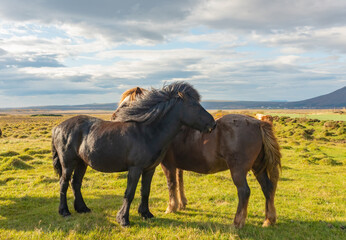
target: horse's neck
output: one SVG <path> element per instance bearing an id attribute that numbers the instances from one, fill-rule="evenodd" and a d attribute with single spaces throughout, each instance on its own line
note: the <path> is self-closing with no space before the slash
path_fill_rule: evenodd
<path id="1" fill-rule="evenodd" d="M 179 116 L 179 112 L 178 107 L 173 107 L 168 113 L 159 120 L 153 122 L 150 127 L 146 128 L 148 129 L 148 134 L 153 142 L 155 148 L 161 149 L 168 146 L 168 145 L 178 133 L 180 131 L 182 124 L 180 121 Z"/>

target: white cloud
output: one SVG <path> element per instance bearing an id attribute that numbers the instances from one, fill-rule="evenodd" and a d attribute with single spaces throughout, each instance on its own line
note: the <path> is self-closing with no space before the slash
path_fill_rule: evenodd
<path id="1" fill-rule="evenodd" d="M 83 0 L 71 1 L 45 1 L 33 0 L 27 3 L 17 0 L 0 2 L 0 106 L 16 106 L 42 104 L 64 104 L 73 102 L 77 104 L 95 102 L 113 102 L 127 88 L 139 85 L 145 87 L 160 87 L 165 82 L 180 80 L 191 81 L 201 92 L 204 99 L 233 100 L 270 100 L 275 99 L 298 100 L 327 93 L 345 85 L 346 21 L 346 2 L 337 0 L 327 1 L 320 0 L 292 1 L 237 0 L 145 1 L 134 0 L 126 1 L 87 1 Z"/>
<path id="2" fill-rule="evenodd" d="M 346 23 L 345 26 L 334 27 L 328 28 L 323 28 L 319 29 L 308 27 L 294 29 L 293 31 L 283 32 L 274 33 L 265 35 L 259 35 L 253 34 L 253 39 L 260 42 L 265 45 L 279 47 L 283 47 L 283 49 L 292 48 L 300 49 L 302 51 L 324 51 L 331 52 L 346 53 Z"/>
<path id="3" fill-rule="evenodd" d="M 284 1 L 286 0 L 277 1 L 255 0 L 237 0 L 233 1 L 221 0 L 216 0 L 212 1 L 204 1 L 198 5 L 196 9 L 190 17 L 197 23 L 202 23 L 213 28 L 226 29 L 237 29 L 242 31 L 250 30 L 265 31 L 290 29 L 299 26 L 314 26 L 329 27 L 346 23 L 345 11 L 346 7 L 346 2 L 342 0 L 334 0 L 330 1 L 320 0 L 308 0 L 302 1 L 298 0 Z"/>

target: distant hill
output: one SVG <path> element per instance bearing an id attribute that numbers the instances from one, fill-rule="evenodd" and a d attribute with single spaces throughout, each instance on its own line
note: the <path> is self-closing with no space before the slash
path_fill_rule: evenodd
<path id="1" fill-rule="evenodd" d="M 342 108 L 346 107 L 346 86 L 331 93 L 324 95 L 301 101 L 289 102 L 261 101 L 204 101 L 200 104 L 207 109 L 247 109 L 274 108 L 280 109 L 284 108 L 293 109 L 299 109 L 303 108 L 312 109 L 323 109 L 338 108 Z M 21 109 L 44 110 L 113 110 L 117 108 L 117 103 L 108 103 L 104 104 L 96 104 L 74 105 L 45 106 L 20 108 Z M 10 109 L 0 109 L 0 110 L 12 110 Z"/>
<path id="2" fill-rule="evenodd" d="M 201 103 L 204 108 L 209 109 L 250 109 L 271 108 L 286 108 L 286 103 L 284 102 L 274 102 L 254 101 L 229 101 L 225 102 L 211 101 L 205 101 Z"/>
<path id="3" fill-rule="evenodd" d="M 341 108 L 346 107 L 346 86 L 333 92 L 325 95 L 320 96 L 305 100 L 292 102 L 275 102 L 247 101 L 218 102 L 210 101 L 202 102 L 202 105 L 207 109 L 248 109 L 271 108 L 280 108 L 299 109 L 303 108 L 310 109 L 320 109 Z"/>
<path id="4" fill-rule="evenodd" d="M 339 108 L 346 107 L 346 86 L 342 88 L 335 91 L 331 93 L 302 101 L 292 102 L 287 103 L 288 107 L 291 108 Z"/>

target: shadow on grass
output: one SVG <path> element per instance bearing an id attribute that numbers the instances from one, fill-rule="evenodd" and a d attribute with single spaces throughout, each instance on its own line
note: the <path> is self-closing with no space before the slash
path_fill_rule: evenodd
<path id="1" fill-rule="evenodd" d="M 146 221 L 142 220 L 138 217 L 134 217 L 132 224 L 144 228 L 156 228 L 173 229 L 177 232 L 183 231 L 187 229 L 193 229 L 201 231 L 206 237 L 209 233 L 212 239 L 218 236 L 237 236 L 237 239 L 310 239 L 342 239 L 345 235 L 345 222 L 339 221 L 325 222 L 327 221 L 310 221 L 296 220 L 281 218 L 277 224 L 263 229 L 262 224 L 264 220 L 264 216 L 250 215 L 245 225 L 242 229 L 236 229 L 232 224 L 233 220 L 233 216 L 218 213 L 209 211 L 205 212 L 196 210 L 195 212 L 188 212 L 174 213 L 178 215 L 187 215 L 183 220 L 174 219 L 163 216 Z M 193 220 L 195 215 L 203 215 L 210 219 L 206 221 L 199 221 Z M 176 236 L 173 231 L 171 236 Z M 193 209 L 187 209 L 187 211 L 191 211 Z"/>
<path id="2" fill-rule="evenodd" d="M 92 231 L 95 229 L 116 227 L 120 227 L 115 220 L 117 211 L 120 209 L 123 201 L 123 196 L 115 195 L 99 195 L 94 198 L 85 198 L 86 205 L 91 208 L 92 212 L 79 214 L 74 210 L 73 203 L 74 198 L 71 196 L 68 197 L 68 204 L 71 216 L 67 217 L 63 217 L 58 214 L 59 198 L 37 197 L 26 196 L 17 198 L 15 197 L 0 197 L 0 229 L 4 229 L 22 231 L 31 231 L 38 229 L 45 232 L 60 231 L 67 233 L 72 230 L 78 233 L 84 233 Z M 140 198 L 136 198 L 131 206 L 131 209 L 137 210 Z M 159 201 L 159 200 L 151 197 L 151 201 Z M 133 217 L 130 212 L 130 221 L 132 221 Z"/>
<path id="3" fill-rule="evenodd" d="M 17 198 L 15 197 L 0 197 L 0 229 L 22 231 L 30 231 L 39 230 L 47 233 L 57 231 L 67 234 L 71 231 L 78 233 L 85 234 L 96 229 L 104 229 L 121 228 L 116 221 L 116 214 L 122 204 L 123 196 L 115 195 L 100 195 L 95 198 L 85 198 L 86 205 L 92 209 L 91 213 L 78 214 L 73 207 L 73 197 L 68 197 L 68 204 L 71 216 L 67 217 L 63 217 L 58 214 L 59 199 L 56 197 L 52 198 L 44 197 L 33 197 L 29 196 Z M 137 214 L 137 208 L 139 204 L 140 198 L 136 198 L 131 206 L 130 218 L 131 226 L 135 226 L 140 228 L 163 227 L 175 227 L 179 228 L 188 226 L 202 230 L 209 230 L 213 228 L 220 229 L 229 227 L 228 221 L 224 223 L 213 222 L 191 221 L 189 215 L 193 218 L 194 215 L 199 215 L 203 214 L 211 218 L 219 218 L 221 214 L 210 212 L 206 213 L 198 210 L 194 213 L 188 213 L 184 212 L 176 214 L 185 215 L 184 220 L 179 220 L 162 217 L 162 214 L 157 213 L 158 210 L 152 209 L 153 212 L 160 216 L 149 220 L 145 220 Z M 150 202 L 163 201 L 162 199 L 155 198 L 151 198 Z M 227 214 L 223 214 L 223 218 L 229 218 Z"/>
<path id="4" fill-rule="evenodd" d="M 189 217 L 189 216 L 191 217 L 201 215 L 207 216 L 207 217 L 211 218 L 215 217 L 220 218 L 220 217 L 225 218 L 221 220 L 226 220 L 227 222 L 232 220 L 234 216 L 229 214 L 223 213 L 221 213 L 217 211 L 205 211 L 198 209 L 187 207 L 186 208 L 186 209 L 175 213 L 171 213 L 171 214 L 182 215 Z M 234 213 L 235 215 L 235 212 Z"/>
<path id="5" fill-rule="evenodd" d="M 198 209 L 188 208 L 184 211 L 171 215 L 156 214 L 159 216 L 150 220 L 143 220 L 139 215 L 135 213 L 140 199 L 137 197 L 131 206 L 130 222 L 133 227 L 142 229 L 155 228 L 175 229 L 181 231 L 186 228 L 193 229 L 209 233 L 217 232 L 237 235 L 241 238 L 254 239 L 302 239 L 306 238 L 313 239 L 337 239 L 345 235 L 345 222 L 337 221 L 332 222 L 320 221 L 304 221 L 279 217 L 278 224 L 273 227 L 265 228 L 261 227 L 264 217 L 250 214 L 245 226 L 242 230 L 237 230 L 231 227 L 234 215 L 227 214 L 216 211 L 202 211 Z M 65 218 L 61 217 L 58 213 L 59 198 L 55 197 L 53 198 L 39 197 L 0 197 L 0 229 L 22 231 L 34 231 L 37 229 L 46 233 L 58 231 L 66 235 L 71 231 L 82 234 L 87 234 L 95 230 L 100 231 L 108 230 L 113 228 L 122 229 L 116 222 L 116 214 L 122 203 L 123 196 L 115 195 L 100 195 L 95 198 L 86 198 L 85 200 L 88 206 L 92 209 L 92 213 L 82 214 L 76 213 L 73 208 L 73 198 L 70 197 L 68 203 L 72 216 Z M 195 220 L 201 215 L 210 220 Z M 164 201 L 161 199 L 155 198 L 151 198 L 151 202 Z M 158 210 L 152 209 L 155 215 Z"/>
<path id="6" fill-rule="evenodd" d="M 113 196 L 105 195 L 92 199 L 86 199 L 87 205 L 92 208 L 92 212 L 87 214 L 78 214 L 73 207 L 73 197 L 69 197 L 68 204 L 70 211 L 72 215 L 64 218 L 58 214 L 59 199 L 55 197 L 54 198 L 40 197 L 34 197 L 28 196 L 19 198 L 11 197 L 0 197 L 1 206 L 0 207 L 0 229 L 12 229 L 20 231 L 27 231 L 36 229 L 40 229 L 44 231 L 52 231 L 56 230 L 66 232 L 72 229 L 76 230 L 76 224 L 82 224 L 83 219 L 85 219 L 90 230 L 94 229 L 100 225 L 110 225 L 104 213 L 108 208 L 114 210 L 120 207 L 122 201 L 122 197 L 114 195 Z M 91 221 L 87 219 L 94 219 Z"/>

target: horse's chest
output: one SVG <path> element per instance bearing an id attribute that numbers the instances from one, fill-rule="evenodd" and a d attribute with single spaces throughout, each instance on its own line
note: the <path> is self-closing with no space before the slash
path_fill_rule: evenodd
<path id="1" fill-rule="evenodd" d="M 164 157 L 166 154 L 168 148 L 166 147 L 162 149 L 153 155 L 150 162 L 150 166 L 148 167 L 155 167 L 159 165 L 162 161 Z"/>

